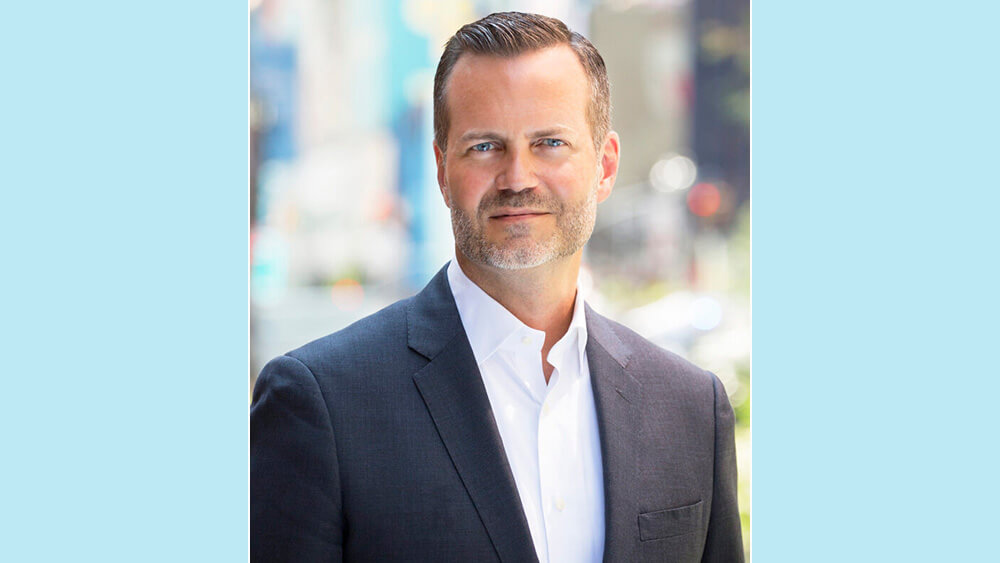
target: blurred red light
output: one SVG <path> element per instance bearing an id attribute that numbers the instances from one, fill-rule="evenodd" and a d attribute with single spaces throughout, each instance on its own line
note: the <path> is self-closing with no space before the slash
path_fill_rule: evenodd
<path id="1" fill-rule="evenodd" d="M 710 183 L 704 182 L 695 185 L 689 191 L 687 199 L 688 206 L 692 213 L 701 217 L 709 217 L 716 213 L 719 209 L 721 202 L 721 196 L 717 187 Z"/>

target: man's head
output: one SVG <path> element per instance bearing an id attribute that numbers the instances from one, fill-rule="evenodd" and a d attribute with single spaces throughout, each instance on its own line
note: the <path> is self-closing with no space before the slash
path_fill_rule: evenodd
<path id="1" fill-rule="evenodd" d="M 564 45 L 573 50 L 586 73 L 591 91 L 587 114 L 595 147 L 599 149 L 611 126 L 611 107 L 609 82 L 603 58 L 591 42 L 577 32 L 569 30 L 563 22 L 557 19 L 539 15 L 516 12 L 503 12 L 492 14 L 460 28 L 447 42 L 435 73 L 433 110 L 435 144 L 443 150 L 446 146 L 449 129 L 449 110 L 446 103 L 446 93 L 448 80 L 456 63 L 464 54 L 483 55 L 510 58 L 549 47 Z"/>
<path id="2" fill-rule="evenodd" d="M 606 111 L 594 130 L 595 84 L 588 67 L 572 44 L 573 36 L 558 20 L 522 14 L 496 14 L 462 28 L 466 44 L 502 46 L 511 50 L 446 50 L 440 62 L 435 90 L 442 97 L 435 102 L 435 119 L 441 138 L 435 142 L 439 183 L 445 202 L 451 210 L 455 238 L 460 257 L 480 266 L 504 269 L 531 268 L 569 257 L 577 257 L 593 230 L 597 203 L 609 196 L 617 172 L 619 148 L 617 134 L 609 130 Z M 605 98 L 602 106 L 607 110 L 607 81 L 599 54 L 586 42 L 599 64 Z M 567 37 L 566 41 L 545 42 L 551 37 Z M 578 46 L 587 41 L 576 34 Z"/>

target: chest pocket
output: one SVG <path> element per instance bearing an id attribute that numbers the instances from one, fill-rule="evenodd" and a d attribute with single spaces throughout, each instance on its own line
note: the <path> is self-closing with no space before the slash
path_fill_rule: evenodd
<path id="1" fill-rule="evenodd" d="M 640 514 L 638 518 L 640 537 L 642 541 L 674 537 L 694 532 L 699 528 L 703 513 L 703 500 L 696 503 L 681 507 Z"/>

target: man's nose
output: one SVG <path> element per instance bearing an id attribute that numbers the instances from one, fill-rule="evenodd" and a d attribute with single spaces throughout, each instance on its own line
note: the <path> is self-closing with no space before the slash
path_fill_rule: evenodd
<path id="1" fill-rule="evenodd" d="M 536 187 L 538 182 L 535 170 L 535 164 L 529 149 L 509 150 L 505 159 L 504 166 L 498 179 L 498 188 L 517 192 Z"/>

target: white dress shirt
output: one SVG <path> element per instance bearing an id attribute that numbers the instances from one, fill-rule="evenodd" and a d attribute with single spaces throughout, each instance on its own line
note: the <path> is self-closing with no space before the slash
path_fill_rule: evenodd
<path id="1" fill-rule="evenodd" d="M 450 286 L 484 383 L 530 530 L 536 552 L 541 563 L 598 562 L 602 560 L 605 534 L 603 476 L 596 411 L 585 349 L 587 337 L 583 297 L 578 289 L 571 323 L 567 332 L 550 350 L 547 359 L 554 369 L 547 385 L 544 378 L 541 352 L 546 333 L 528 327 L 467 277 L 456 260 L 452 260 L 447 271 Z"/>

